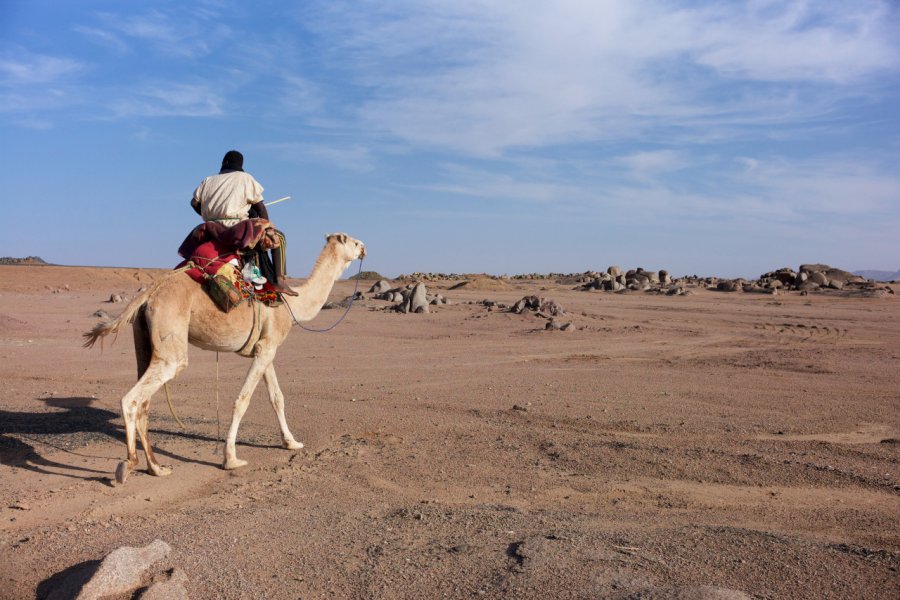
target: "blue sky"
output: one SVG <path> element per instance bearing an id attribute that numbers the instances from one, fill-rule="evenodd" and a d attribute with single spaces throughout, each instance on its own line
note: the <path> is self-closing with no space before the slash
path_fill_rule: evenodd
<path id="1" fill-rule="evenodd" d="M 11 218 L 0 236 L 0 256 L 37 255 L 58 264 L 166 267 L 177 263 L 176 247 L 198 219 L 187 203 L 202 177 L 215 173 L 226 150 L 239 149 L 270 200 L 289 195 L 293 200 L 272 207 L 270 215 L 288 237 L 290 274 L 305 277 L 328 232 L 345 231 L 368 244 L 366 267 L 389 276 L 416 271 L 515 273 L 601 270 L 612 264 L 685 273 L 754 276 L 779 267 L 819 261 L 850 269 L 898 269 L 900 260 L 900 6 L 891 1 L 679 2 L 666 0 L 299 2 L 161 2 L 0 0 L 0 159 L 5 166 L 3 212 Z"/>

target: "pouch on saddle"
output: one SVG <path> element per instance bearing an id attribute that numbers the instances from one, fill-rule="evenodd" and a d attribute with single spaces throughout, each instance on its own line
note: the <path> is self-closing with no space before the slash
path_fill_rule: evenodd
<path id="1" fill-rule="evenodd" d="M 241 290 L 245 287 L 251 287 L 244 283 L 241 272 L 244 261 L 242 254 L 251 254 L 258 248 L 267 250 L 278 246 L 279 240 L 271 223 L 267 219 L 256 218 L 242 221 L 233 226 L 226 226 L 214 221 L 206 222 L 194 228 L 181 245 L 177 253 L 186 259 L 175 268 L 193 265 L 185 272 L 197 282 L 203 284 L 207 292 L 220 309 L 227 313 L 250 295 Z"/>

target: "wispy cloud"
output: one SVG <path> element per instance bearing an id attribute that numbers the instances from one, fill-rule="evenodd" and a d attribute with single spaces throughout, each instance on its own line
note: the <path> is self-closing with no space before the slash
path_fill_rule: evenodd
<path id="1" fill-rule="evenodd" d="M 164 82 L 160 81 L 143 85 L 109 105 L 115 117 L 171 117 L 175 116 L 198 117 L 215 117 L 224 114 L 222 90 L 215 84 L 206 82 L 191 83 Z"/>
<path id="2" fill-rule="evenodd" d="M 87 66 L 84 62 L 70 58 L 33 53 L 22 49 L 6 52 L 0 59 L 0 84 L 7 86 L 18 86 L 41 85 L 58 83 L 80 73 L 84 72 Z"/>
<path id="3" fill-rule="evenodd" d="M 220 20 L 209 20 L 207 10 L 191 11 L 187 9 L 168 13 L 157 10 L 151 10 L 142 14 L 124 17 L 120 14 L 100 13 L 97 18 L 101 26 L 91 27 L 83 26 L 78 30 L 95 40 L 121 48 L 127 45 L 127 40 L 149 44 L 158 52 L 169 55 L 187 58 L 198 58 L 208 55 L 212 50 L 211 40 L 225 40 L 230 38 L 231 28 Z"/>
<path id="4" fill-rule="evenodd" d="M 566 1 L 556 3 L 410 2 L 361 14 L 358 5 L 332 4 L 315 24 L 335 46 L 331 51 L 342 56 L 349 76 L 372 91 L 372 96 L 361 104 L 359 114 L 367 125 L 411 143 L 451 149 L 477 155 L 497 155 L 510 150 L 598 140 L 645 137 L 675 127 L 694 128 L 698 123 L 718 127 L 752 126 L 761 121 L 819 117 L 848 95 L 847 85 L 862 86 L 880 72 L 898 67 L 898 42 L 893 39 L 891 23 L 896 21 L 885 2 L 804 2 L 788 3 L 756 2 L 708 7 L 644 0 L 602 2 Z"/>

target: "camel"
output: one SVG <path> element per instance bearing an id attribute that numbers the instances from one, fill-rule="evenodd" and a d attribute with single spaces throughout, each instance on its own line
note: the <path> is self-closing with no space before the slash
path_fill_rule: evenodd
<path id="1" fill-rule="evenodd" d="M 326 235 L 326 243 L 307 281 L 294 289 L 298 296 L 282 296 L 286 304 L 270 307 L 257 302 L 245 302 L 225 314 L 216 306 L 201 286 L 184 273 L 173 271 L 136 297 L 114 321 L 99 324 L 85 335 L 85 347 L 90 347 L 127 323 L 132 323 L 137 364 L 138 381 L 121 400 L 126 435 L 127 459 L 118 465 L 115 475 L 117 483 L 123 484 L 138 463 L 136 436 L 140 437 L 150 473 L 157 476 L 169 475 L 172 469 L 160 465 L 154 455 L 148 433 L 149 407 L 151 398 L 156 391 L 186 368 L 188 361 L 188 344 L 218 352 L 235 352 L 253 359 L 241 390 L 234 404 L 232 418 L 225 445 L 223 468 L 229 470 L 245 466 L 248 462 L 237 457 L 235 447 L 238 427 L 258 382 L 263 378 L 280 427 L 284 447 L 295 451 L 304 446 L 293 437 L 285 419 L 283 394 L 279 386 L 273 363 L 276 352 L 292 328 L 292 320 L 309 321 L 318 314 L 337 280 L 352 261 L 365 257 L 365 244 L 343 233 Z"/>

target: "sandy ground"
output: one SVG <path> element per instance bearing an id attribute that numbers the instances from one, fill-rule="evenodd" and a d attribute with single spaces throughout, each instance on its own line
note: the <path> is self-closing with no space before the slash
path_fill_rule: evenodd
<path id="1" fill-rule="evenodd" d="M 276 359 L 292 431 L 307 447 L 298 453 L 281 449 L 277 425 L 263 389 L 258 390 L 240 430 L 238 452 L 251 465 L 231 473 L 220 469 L 216 393 L 223 432 L 248 362 L 231 354 L 217 355 L 192 348 L 190 367 L 170 386 L 186 431 L 173 421 L 161 392 L 155 396 L 151 430 L 158 457 L 175 471 L 162 479 L 139 471 L 122 487 L 109 480 L 125 451 L 118 402 L 136 377 L 130 330 L 102 352 L 81 348 L 81 334 L 96 323 L 95 310 L 117 313 L 125 305 L 104 303 L 113 292 L 131 294 L 161 272 L 151 270 L 0 266 L 0 298 L 0 598 L 43 598 L 69 571 L 124 545 L 142 546 L 159 537 L 174 548 L 168 563 L 187 572 L 191 598 L 614 598 L 652 587 L 711 585 L 737 589 L 758 598 L 898 598 L 900 587 L 900 300 L 786 295 L 766 296 L 699 291 L 686 297 L 576 292 L 568 285 L 534 282 L 478 290 L 431 286 L 454 303 L 423 316 L 383 312 L 384 302 L 366 299 L 330 334 L 293 331 Z M 566 308 L 575 331 L 545 331 L 540 317 L 491 311 L 476 302 L 485 299 L 512 303 L 528 293 L 553 298 Z M 331 297 L 338 300 L 352 292 L 353 282 L 340 282 Z M 326 327 L 341 314 L 327 309 L 313 324 Z"/>

